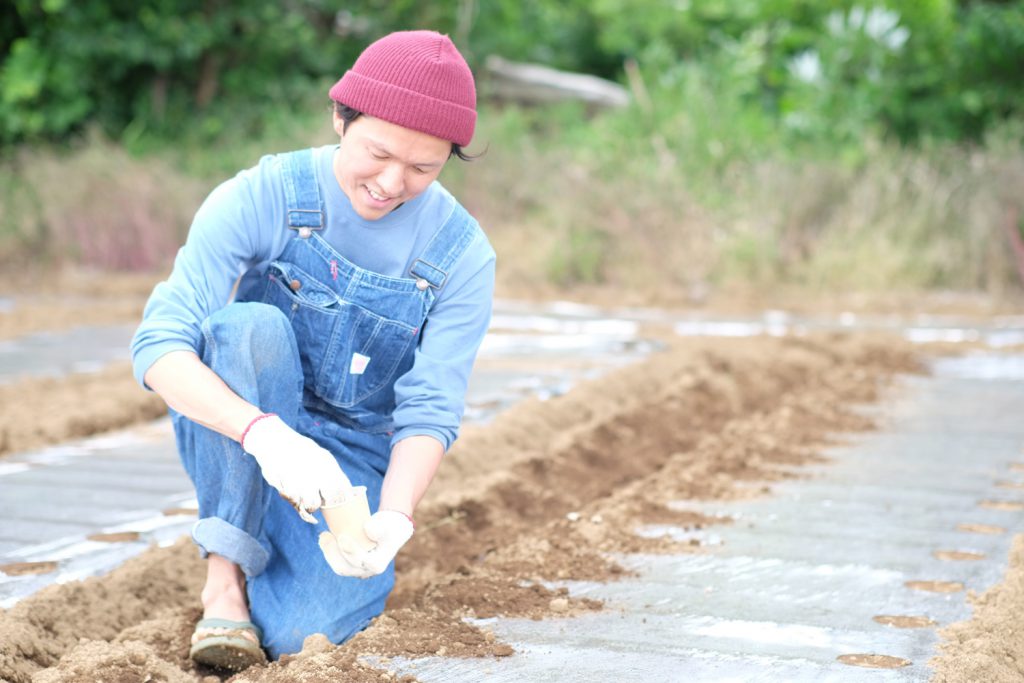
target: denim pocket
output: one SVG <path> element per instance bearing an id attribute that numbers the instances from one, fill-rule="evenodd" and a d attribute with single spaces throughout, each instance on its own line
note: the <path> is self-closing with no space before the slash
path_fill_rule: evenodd
<path id="1" fill-rule="evenodd" d="M 292 263 L 274 262 L 268 271 L 269 281 L 265 301 L 278 307 L 289 317 L 295 333 L 306 386 L 325 402 L 339 408 L 351 408 L 390 385 L 402 360 L 406 355 L 416 337 L 416 329 L 402 322 L 394 320 L 344 300 L 335 292 Z"/>
<path id="2" fill-rule="evenodd" d="M 295 306 L 301 305 L 324 309 L 334 309 L 342 302 L 341 298 L 335 291 L 320 282 L 312 275 L 292 264 L 277 261 L 270 264 L 268 274 L 271 284 L 276 284 L 279 289 L 286 294 L 286 298 Z"/>
<path id="3" fill-rule="evenodd" d="M 351 407 L 365 401 L 385 387 L 389 387 L 402 360 L 406 355 L 416 335 L 415 330 L 406 324 L 388 319 L 353 304 L 347 304 L 344 325 L 336 330 L 332 362 L 324 367 L 320 374 L 317 393 L 329 403 L 341 407 Z"/>

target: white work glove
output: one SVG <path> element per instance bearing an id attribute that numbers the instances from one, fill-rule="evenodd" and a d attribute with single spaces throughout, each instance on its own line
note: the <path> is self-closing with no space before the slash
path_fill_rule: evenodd
<path id="1" fill-rule="evenodd" d="M 332 454 L 314 441 L 291 428 L 277 416 L 269 414 L 252 422 L 241 439 L 242 449 L 254 457 L 259 465 L 264 479 L 294 506 L 303 520 L 312 524 L 318 523 L 311 513 L 322 507 L 324 498 L 333 497 L 351 488 L 351 484 Z"/>
<path id="2" fill-rule="evenodd" d="M 413 535 L 414 525 L 411 519 L 401 512 L 390 510 L 381 510 L 371 516 L 364 525 L 364 534 L 377 545 L 369 550 L 362 550 L 342 537 L 337 537 L 328 532 L 320 533 L 319 545 L 328 563 L 336 574 L 360 578 L 369 578 L 385 571 L 400 549 Z"/>

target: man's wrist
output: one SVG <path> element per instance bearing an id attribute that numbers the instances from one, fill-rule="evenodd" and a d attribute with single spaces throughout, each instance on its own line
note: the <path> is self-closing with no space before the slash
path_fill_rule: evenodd
<path id="1" fill-rule="evenodd" d="M 400 497 L 383 493 L 378 509 L 382 511 L 388 510 L 400 513 L 409 518 L 412 519 L 413 514 L 415 507 L 411 500 L 405 500 L 404 497 Z"/>
<path id="2" fill-rule="evenodd" d="M 247 404 L 223 415 L 214 426 L 221 432 L 241 443 L 243 434 L 249 429 L 255 420 L 266 414 L 259 408 L 252 405 Z"/>
<path id="3" fill-rule="evenodd" d="M 244 451 L 245 448 L 245 441 L 246 437 L 254 427 L 256 425 L 263 420 L 266 419 L 277 417 L 277 413 L 262 413 L 253 418 L 242 431 L 239 438 L 239 442 Z"/>
<path id="4" fill-rule="evenodd" d="M 413 529 L 415 530 L 416 525 L 412 515 L 404 511 L 392 508 L 381 508 L 381 512 L 382 511 L 394 512 L 401 515 L 407 519 L 410 523 Z"/>

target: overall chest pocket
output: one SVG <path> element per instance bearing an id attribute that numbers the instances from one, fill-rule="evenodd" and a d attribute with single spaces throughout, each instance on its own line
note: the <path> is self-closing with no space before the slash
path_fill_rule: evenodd
<path id="1" fill-rule="evenodd" d="M 416 328 L 341 298 L 337 293 L 293 264 L 275 261 L 268 270 L 269 280 L 265 301 L 275 305 L 289 316 L 296 336 L 306 387 L 327 403 L 340 408 L 351 408 L 380 391 L 391 386 L 402 360 L 409 352 L 416 337 Z"/>

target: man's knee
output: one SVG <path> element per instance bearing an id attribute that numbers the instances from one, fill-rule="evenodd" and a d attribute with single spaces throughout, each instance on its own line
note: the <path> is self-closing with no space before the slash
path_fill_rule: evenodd
<path id="1" fill-rule="evenodd" d="M 257 371 L 286 364 L 289 368 L 297 361 L 297 347 L 291 325 L 284 313 L 274 306 L 256 302 L 243 302 L 230 304 L 211 315 L 202 325 L 206 343 L 203 358 L 208 364 L 217 359 L 234 364 L 249 361 L 256 367 Z"/>

